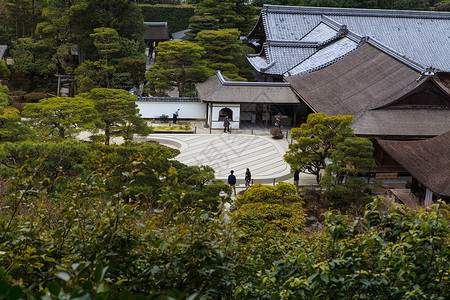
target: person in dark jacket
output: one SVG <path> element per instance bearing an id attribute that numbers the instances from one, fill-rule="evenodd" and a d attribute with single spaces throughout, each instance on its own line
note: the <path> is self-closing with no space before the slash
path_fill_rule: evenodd
<path id="1" fill-rule="evenodd" d="M 294 173 L 294 184 L 297 188 L 298 187 L 299 181 L 299 174 L 300 172 L 297 168 Z"/>
<path id="2" fill-rule="evenodd" d="M 174 111 L 173 116 L 173 123 L 175 124 L 177 121 L 179 114 L 180 108 L 178 108 Z"/>
<path id="3" fill-rule="evenodd" d="M 224 128 L 224 132 L 230 132 L 230 121 L 228 116 L 226 116 L 224 120 L 224 125 L 223 123 Z"/>
<path id="4" fill-rule="evenodd" d="M 251 177 L 251 173 L 249 169 L 250 168 L 247 168 L 245 174 L 245 184 L 246 188 L 249 188 L 250 186 Z"/>
<path id="5" fill-rule="evenodd" d="M 232 170 L 231 169 L 230 174 L 228 177 L 228 184 L 232 187 L 234 192 L 234 196 L 236 196 L 236 186 L 235 188 L 236 182 L 236 178 L 234 174 L 234 171 Z"/>

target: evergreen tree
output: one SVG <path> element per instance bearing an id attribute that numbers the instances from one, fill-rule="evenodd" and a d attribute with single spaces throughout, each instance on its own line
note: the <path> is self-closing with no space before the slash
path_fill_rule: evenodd
<path id="1" fill-rule="evenodd" d="M 320 171 L 326 168 L 326 160 L 330 158 L 334 147 L 347 138 L 353 136 L 353 131 L 350 127 L 354 116 L 335 116 L 329 117 L 322 113 L 317 113 L 308 115 L 307 123 L 302 124 L 299 128 L 292 128 L 292 138 L 296 141 L 289 145 L 289 149 L 285 155 L 286 162 L 290 165 L 292 170 L 298 169 L 306 173 L 314 174 L 318 184 L 320 181 Z"/>
<path id="2" fill-rule="evenodd" d="M 205 53 L 204 48 L 195 43 L 187 41 L 169 41 L 160 43 L 156 49 L 158 54 L 156 63 L 149 71 L 146 76 L 149 81 L 149 89 L 154 92 L 173 86 L 177 88 L 180 96 L 185 92 L 189 82 L 194 83 L 204 81 L 209 76 L 213 74 L 212 70 L 207 68 L 205 59 L 202 57 Z"/>

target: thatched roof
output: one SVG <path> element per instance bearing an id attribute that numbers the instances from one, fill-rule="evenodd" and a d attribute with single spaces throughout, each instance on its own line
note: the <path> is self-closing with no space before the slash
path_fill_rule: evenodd
<path id="1" fill-rule="evenodd" d="M 290 82 L 296 93 L 316 112 L 322 112 L 329 116 L 340 115 L 357 115 L 369 109 L 386 104 L 386 100 L 398 95 L 409 85 L 420 77 L 420 73 L 406 64 L 395 59 L 390 55 L 369 44 L 365 44 L 341 60 L 323 69 L 307 74 L 285 77 L 286 81 Z"/>
<path id="2" fill-rule="evenodd" d="M 444 133 L 450 130 L 450 110 L 446 109 L 382 109 L 380 110 L 374 110 L 366 111 L 358 117 L 354 119 L 352 126 L 356 135 L 372 137 L 389 136 L 398 137 L 396 136 L 427 137 L 433 137 Z"/>
<path id="3" fill-rule="evenodd" d="M 146 29 L 143 34 L 143 38 L 146 42 L 153 41 L 166 41 L 170 39 L 167 23 L 168 22 L 144 22 L 147 28 Z"/>
<path id="4" fill-rule="evenodd" d="M 415 141 L 400 141 L 378 140 L 379 145 L 406 170 L 422 184 L 436 194 L 443 196 L 450 196 L 450 131 L 439 136 L 425 140 Z"/>
<path id="5" fill-rule="evenodd" d="M 209 78 L 203 83 L 197 85 L 197 90 L 199 98 L 204 102 L 223 103 L 267 103 L 290 104 L 299 104 L 300 101 L 290 87 L 289 83 L 255 82 L 237 82 L 227 81 L 218 71 L 217 74 Z"/>

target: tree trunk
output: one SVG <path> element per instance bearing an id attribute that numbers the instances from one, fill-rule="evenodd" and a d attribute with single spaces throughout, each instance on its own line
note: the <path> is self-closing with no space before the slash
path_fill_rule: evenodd
<path id="1" fill-rule="evenodd" d="M 110 134 L 111 136 L 110 130 L 110 126 L 108 126 L 110 125 L 106 126 L 105 131 L 105 145 L 109 145 L 110 143 Z"/>
<path id="2" fill-rule="evenodd" d="M 107 88 L 112 88 L 110 87 L 109 74 L 108 69 L 106 71 L 106 78 Z M 108 68 L 108 55 L 106 52 L 105 59 L 106 67 Z"/>

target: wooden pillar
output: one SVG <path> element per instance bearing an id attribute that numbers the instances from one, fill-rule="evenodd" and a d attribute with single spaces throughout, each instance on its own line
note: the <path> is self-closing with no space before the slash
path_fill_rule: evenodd
<path id="1" fill-rule="evenodd" d="M 206 109 L 206 113 L 205 124 L 208 125 L 209 119 L 209 107 L 210 103 L 207 103 Z"/>
<path id="2" fill-rule="evenodd" d="M 297 106 L 295 105 L 293 105 L 294 109 L 294 114 L 293 125 L 295 128 L 296 124 L 297 110 Z"/>
<path id="3" fill-rule="evenodd" d="M 269 115 L 268 110 L 269 106 L 270 105 L 266 104 L 266 128 L 268 128 L 268 121 Z"/>
<path id="4" fill-rule="evenodd" d="M 214 104 L 210 103 L 210 110 L 209 121 L 210 131 L 212 128 L 212 115 L 213 105 Z"/>

